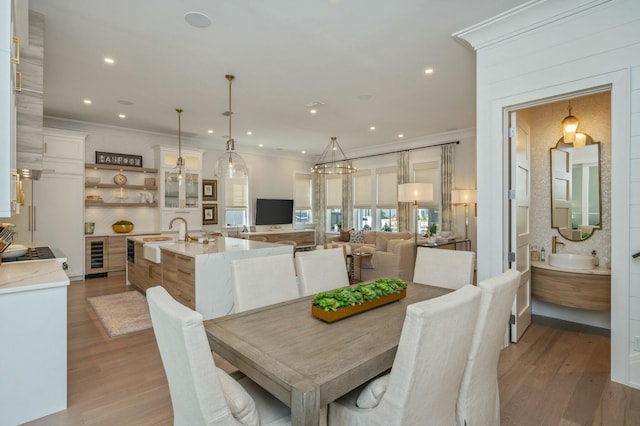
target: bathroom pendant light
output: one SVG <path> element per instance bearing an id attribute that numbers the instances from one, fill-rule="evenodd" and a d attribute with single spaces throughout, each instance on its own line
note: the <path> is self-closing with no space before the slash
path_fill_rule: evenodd
<path id="1" fill-rule="evenodd" d="M 574 142 L 576 138 L 576 133 L 578 125 L 578 119 L 571 114 L 571 105 L 569 102 L 569 115 L 563 119 L 562 123 L 564 142 L 568 144 Z"/>
<path id="2" fill-rule="evenodd" d="M 167 184 L 169 187 L 164 191 L 168 194 L 175 194 L 177 188 L 178 204 L 173 207 L 184 208 L 185 206 L 185 194 L 184 171 L 184 160 L 181 155 L 181 114 L 183 110 L 177 107 L 176 111 L 178 114 L 178 156 L 175 168 L 172 169 L 167 178 Z"/>
<path id="3" fill-rule="evenodd" d="M 232 75 L 229 74 L 225 76 L 229 83 L 229 109 L 222 115 L 227 115 L 229 120 L 229 133 L 225 151 L 218 159 L 215 166 L 216 172 L 219 176 L 227 178 L 233 178 L 240 174 L 243 175 L 246 173 L 246 164 L 242 158 L 235 150 L 235 142 L 232 136 L 232 116 L 233 114 L 231 106 L 231 91 L 232 81 L 236 78 Z"/>

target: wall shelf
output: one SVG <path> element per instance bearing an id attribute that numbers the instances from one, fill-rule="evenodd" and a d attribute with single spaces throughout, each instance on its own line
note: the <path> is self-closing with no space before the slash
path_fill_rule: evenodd
<path id="1" fill-rule="evenodd" d="M 85 207 L 147 207 L 154 208 L 158 206 L 157 202 L 149 203 L 125 202 L 103 202 L 97 201 L 85 200 Z"/>
<path id="2" fill-rule="evenodd" d="M 124 184 L 126 185 L 108 184 L 89 184 L 85 183 L 85 188 L 94 188 L 99 189 L 97 188 L 108 189 L 117 189 L 124 188 L 122 189 L 143 190 L 156 190 L 158 189 L 157 185 L 152 186 L 138 185 L 132 185 Z"/>
<path id="3" fill-rule="evenodd" d="M 154 168 L 146 168 L 127 166 L 109 165 L 99 164 L 95 164 L 85 163 L 85 169 L 105 170 L 124 171 L 138 172 L 147 173 L 156 173 L 159 171 Z"/>

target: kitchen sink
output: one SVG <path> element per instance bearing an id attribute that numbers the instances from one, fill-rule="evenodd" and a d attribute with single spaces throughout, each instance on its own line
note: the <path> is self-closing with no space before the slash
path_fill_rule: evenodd
<path id="1" fill-rule="evenodd" d="M 177 242 L 173 240 L 166 240 L 164 241 L 160 241 L 146 242 L 143 246 L 143 257 L 147 260 L 156 263 L 160 263 L 161 259 L 161 253 L 160 246 L 170 244 L 174 244 Z"/>

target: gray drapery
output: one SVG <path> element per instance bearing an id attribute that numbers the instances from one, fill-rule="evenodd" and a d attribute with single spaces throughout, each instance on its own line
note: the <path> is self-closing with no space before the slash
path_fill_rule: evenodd
<path id="1" fill-rule="evenodd" d="M 399 232 L 411 232 L 411 211 L 412 207 L 410 203 L 403 202 L 399 202 L 397 211 Z M 398 152 L 397 161 L 397 180 L 398 184 L 409 183 L 410 179 L 409 172 L 409 151 Z"/>
<path id="2" fill-rule="evenodd" d="M 342 176 L 342 210 L 341 214 L 342 222 L 342 230 L 348 230 L 354 228 L 353 219 L 353 174 L 346 174 Z"/>
<path id="3" fill-rule="evenodd" d="M 453 214 L 451 200 L 451 192 L 454 187 L 454 163 L 455 153 L 453 144 L 448 144 L 441 147 L 441 191 L 442 201 L 441 224 L 441 230 L 447 231 L 451 231 L 454 219 Z"/>
<path id="4" fill-rule="evenodd" d="M 315 226 L 316 239 L 317 244 L 321 245 L 325 243 L 326 215 L 325 216 L 326 204 L 326 198 L 325 194 L 326 190 L 326 180 L 325 175 L 319 174 L 312 174 L 312 195 L 313 219 Z"/>

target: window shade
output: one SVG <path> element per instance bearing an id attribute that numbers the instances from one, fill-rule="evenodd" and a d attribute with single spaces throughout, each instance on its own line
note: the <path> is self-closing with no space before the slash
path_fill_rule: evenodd
<path id="1" fill-rule="evenodd" d="M 397 180 L 397 171 L 395 167 L 377 169 L 377 207 L 397 207 L 397 189 L 398 185 Z"/>
<path id="2" fill-rule="evenodd" d="M 327 177 L 326 194 L 327 205 L 326 206 L 327 208 L 340 209 L 342 208 L 342 176 L 337 176 Z"/>
<path id="3" fill-rule="evenodd" d="M 359 208 L 370 208 L 372 204 L 371 199 L 371 174 L 370 170 L 364 170 L 362 171 L 358 171 L 355 176 L 354 191 L 354 207 Z"/>
<path id="4" fill-rule="evenodd" d="M 247 208 L 248 204 L 248 178 L 245 174 L 239 177 L 229 178 L 225 178 L 225 194 L 226 208 Z"/>
<path id="5" fill-rule="evenodd" d="M 296 209 L 299 210 L 311 209 L 311 175 L 303 174 L 295 174 L 295 201 Z"/>
<path id="6" fill-rule="evenodd" d="M 434 200 L 430 202 L 424 202 L 420 203 L 420 207 L 426 207 L 435 208 L 439 207 L 441 198 L 440 171 L 439 163 L 436 161 L 431 162 L 419 163 L 414 165 L 414 182 L 419 183 L 433 183 Z"/>

